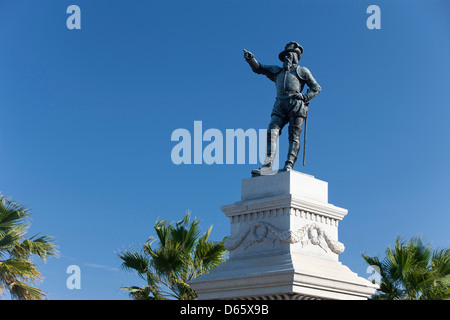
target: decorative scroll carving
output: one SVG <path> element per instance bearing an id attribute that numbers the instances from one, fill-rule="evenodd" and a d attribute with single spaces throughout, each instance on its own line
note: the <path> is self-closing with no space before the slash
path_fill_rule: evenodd
<path id="1" fill-rule="evenodd" d="M 317 245 L 322 248 L 326 253 L 328 249 L 337 254 L 344 252 L 345 248 L 341 242 L 335 241 L 329 238 L 325 232 L 315 224 L 308 224 L 296 231 L 286 230 L 282 230 L 269 223 L 262 221 L 257 221 L 240 236 L 233 239 L 227 239 L 224 244 L 227 250 L 231 251 L 244 244 L 244 250 L 256 243 L 264 241 L 271 241 L 279 240 L 283 242 L 287 242 L 291 244 L 299 243 L 303 246 L 310 244 Z M 276 238 L 274 239 L 267 238 L 269 233 Z"/>

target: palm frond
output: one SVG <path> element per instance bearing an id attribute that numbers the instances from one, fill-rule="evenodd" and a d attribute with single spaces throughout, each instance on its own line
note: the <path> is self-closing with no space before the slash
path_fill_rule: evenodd
<path id="1" fill-rule="evenodd" d="M 138 286 L 132 286 L 128 287 L 121 287 L 122 290 L 126 290 L 132 299 L 137 300 L 166 300 L 165 296 L 160 295 L 159 291 L 154 288 L 150 286 L 136 287 Z"/>
<path id="2" fill-rule="evenodd" d="M 43 299 L 45 295 L 43 291 L 28 284 L 35 284 L 44 277 L 42 275 L 31 261 L 33 256 L 38 256 L 44 263 L 49 256 L 57 256 L 57 247 L 53 242 L 53 238 L 46 236 L 25 238 L 26 232 L 29 227 L 28 219 L 30 215 L 29 209 L 1 195 L 0 197 L 0 295 L 8 289 L 13 299 Z"/>
<path id="3" fill-rule="evenodd" d="M 30 256 L 37 255 L 45 263 L 48 257 L 54 257 L 58 256 L 57 246 L 53 243 L 54 241 L 53 237 L 46 236 L 42 236 L 37 239 L 35 235 L 29 239 L 26 239 L 21 242 L 17 242 L 12 245 L 9 253 L 12 257 L 24 259 L 28 259 L 32 257 Z"/>
<path id="4" fill-rule="evenodd" d="M 9 259 L 0 261 L 0 281 L 7 283 L 12 282 L 16 279 L 30 282 L 35 283 L 42 279 L 42 275 L 36 267 L 36 265 L 26 260 L 22 259 Z"/>
<path id="5" fill-rule="evenodd" d="M 27 283 L 16 280 L 9 285 L 9 289 L 11 296 L 14 299 L 27 300 L 44 300 L 45 298 L 45 292 L 42 290 L 38 288 L 28 285 Z"/>
<path id="6" fill-rule="evenodd" d="M 431 246 L 419 236 L 415 236 L 406 243 L 402 238 L 397 237 L 394 247 L 387 247 L 385 258 L 381 261 L 377 258 L 362 255 L 365 261 L 370 265 L 374 265 L 379 266 L 382 278 L 379 289 L 373 299 L 412 299 L 416 300 L 435 299 L 446 299 L 450 298 L 449 292 L 450 278 L 446 278 L 450 273 L 450 249 L 433 251 Z"/>
<path id="7" fill-rule="evenodd" d="M 436 270 L 442 276 L 446 276 L 450 274 L 450 249 L 444 249 L 440 250 L 435 250 L 432 255 L 431 260 L 431 267 Z"/>
<path id="8" fill-rule="evenodd" d="M 126 270 L 132 271 L 136 271 L 139 274 L 145 274 L 149 269 L 149 259 L 144 255 L 139 252 L 133 251 L 135 252 L 127 251 L 122 251 L 117 254 L 119 258 L 123 260 L 121 267 Z"/>
<path id="9" fill-rule="evenodd" d="M 9 224 L 15 224 L 21 219 L 29 217 L 29 208 L 21 205 L 14 201 L 10 200 L 4 196 L 0 196 L 0 227 L 9 226 Z"/>
<path id="10" fill-rule="evenodd" d="M 154 227 L 156 238 L 150 237 L 145 243 L 141 251 L 148 259 L 148 267 L 146 272 L 141 272 L 142 276 L 146 278 L 148 287 L 126 287 L 132 297 L 136 299 L 146 296 L 156 299 L 168 298 L 181 299 L 195 299 L 197 294 L 188 286 L 188 281 L 203 273 L 207 272 L 222 262 L 226 251 L 223 245 L 224 241 L 216 242 L 208 240 L 212 227 L 209 228 L 205 234 L 201 235 L 200 222 L 197 218 L 192 219 L 189 210 L 181 220 L 173 224 L 163 219 L 157 220 Z M 123 260 L 132 259 L 133 269 L 139 269 L 140 265 L 135 258 L 141 253 L 137 252 L 122 252 L 119 256 Z M 155 247 L 152 244 L 157 240 Z M 146 270 L 141 267 L 141 271 Z"/>

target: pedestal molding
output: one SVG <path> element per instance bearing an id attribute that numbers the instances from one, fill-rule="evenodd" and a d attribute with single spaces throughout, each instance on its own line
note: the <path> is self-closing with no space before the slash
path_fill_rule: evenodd
<path id="1" fill-rule="evenodd" d="M 255 214 L 260 213 L 267 216 L 275 215 L 290 214 L 299 215 L 303 213 L 316 215 L 331 219 L 338 221 L 342 220 L 348 212 L 347 210 L 327 203 L 322 203 L 300 198 L 292 195 L 281 195 L 268 198 L 248 201 L 240 201 L 230 205 L 221 206 L 221 209 L 225 214 L 233 222 L 232 218 L 238 216 L 245 217 L 246 221 L 254 218 Z"/>

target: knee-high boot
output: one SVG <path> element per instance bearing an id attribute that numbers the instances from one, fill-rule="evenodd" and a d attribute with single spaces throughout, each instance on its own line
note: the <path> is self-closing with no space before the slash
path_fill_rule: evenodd
<path id="1" fill-rule="evenodd" d="M 297 159 L 298 154 L 300 149 L 300 136 L 302 128 L 303 118 L 291 118 L 289 126 L 289 148 L 287 158 L 284 168 L 284 170 L 292 170 L 293 167 Z"/>
<path id="2" fill-rule="evenodd" d="M 260 174 L 264 172 L 271 171 L 277 148 L 277 142 L 279 135 L 280 130 L 278 129 L 270 129 L 267 133 L 266 158 L 265 156 L 264 165 L 257 169 L 253 170 L 252 169 L 252 174 L 255 175 Z"/>

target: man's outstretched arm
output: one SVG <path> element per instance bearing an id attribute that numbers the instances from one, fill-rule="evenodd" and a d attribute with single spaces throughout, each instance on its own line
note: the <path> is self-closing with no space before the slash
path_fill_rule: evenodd
<path id="1" fill-rule="evenodd" d="M 247 62 L 255 73 L 261 73 L 260 70 L 260 65 L 252 53 L 244 49 L 244 57 Z"/>
<path id="2" fill-rule="evenodd" d="M 270 80 L 275 81 L 276 74 L 281 70 L 281 68 L 277 66 L 265 65 L 260 64 L 255 58 L 253 54 L 250 52 L 244 49 L 244 57 L 247 62 L 255 73 L 260 74 L 266 75 Z"/>

